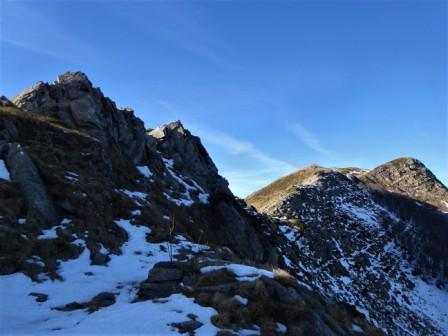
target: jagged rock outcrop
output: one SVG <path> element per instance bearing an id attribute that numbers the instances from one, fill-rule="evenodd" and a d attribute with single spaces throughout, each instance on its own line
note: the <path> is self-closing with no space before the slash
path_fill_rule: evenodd
<path id="1" fill-rule="evenodd" d="M 88 134 L 102 142 L 105 147 L 118 145 L 123 153 L 127 155 L 135 165 L 145 159 L 147 154 L 145 152 L 150 145 L 150 140 L 147 135 L 142 121 L 134 116 L 133 110 L 117 108 L 114 102 L 103 95 L 100 89 L 94 88 L 86 75 L 80 72 L 68 72 L 59 76 L 56 82 L 52 84 L 39 82 L 12 99 L 13 103 L 18 107 L 32 113 L 58 119 L 68 128 L 77 129 Z"/>
<path id="2" fill-rule="evenodd" d="M 289 240 L 281 249 L 284 259 L 284 267 L 291 269 L 304 282 L 312 287 L 321 289 L 326 295 L 354 305 L 374 323 L 393 335 L 442 335 L 446 330 L 448 321 L 446 307 L 443 303 L 448 297 L 446 272 L 448 253 L 442 242 L 448 239 L 448 217 L 433 207 L 415 199 L 388 191 L 383 187 L 379 190 L 364 182 L 365 176 L 376 170 L 368 171 L 353 168 L 333 169 L 310 166 L 276 181 L 248 197 L 247 202 L 277 220 L 280 232 Z M 429 174 L 407 176 L 403 172 L 403 180 L 408 179 L 415 185 L 429 185 L 438 181 L 428 181 Z M 396 176 L 395 172 L 387 172 L 382 166 L 382 176 Z"/>
<path id="3" fill-rule="evenodd" d="M 155 139 L 155 145 L 163 160 L 168 166 L 170 175 L 174 176 L 174 180 L 170 182 L 170 186 L 180 181 L 193 181 L 187 191 L 198 187 L 202 200 L 208 204 L 195 212 L 195 232 L 201 231 L 200 235 L 211 241 L 215 241 L 234 250 L 241 255 L 247 256 L 258 261 L 269 261 L 276 265 L 276 256 L 273 248 L 267 239 L 263 239 L 262 232 L 266 223 L 256 218 L 252 218 L 235 199 L 228 187 L 228 182 L 218 174 L 218 170 L 206 151 L 198 137 L 194 136 L 178 121 L 158 127 L 148 134 Z M 171 169 L 175 169 L 176 175 L 171 174 Z"/>
<path id="4" fill-rule="evenodd" d="M 373 188 L 384 189 L 431 205 L 443 211 L 448 212 L 448 188 L 442 184 L 430 170 L 426 168 L 424 164 L 415 158 L 403 157 L 389 162 L 373 169 L 364 174 L 358 175 L 363 183 Z"/>
<path id="5" fill-rule="evenodd" d="M 228 187 L 228 182 L 218 174 L 218 170 L 206 151 L 198 137 L 192 135 L 189 131 L 185 129 L 180 121 L 177 121 L 172 123 L 159 127 L 151 131 L 149 135 L 155 138 L 157 149 L 169 158 L 173 160 L 176 168 L 182 175 L 187 176 L 200 184 L 206 192 L 213 194 L 222 193 L 229 195 L 231 193 Z"/>

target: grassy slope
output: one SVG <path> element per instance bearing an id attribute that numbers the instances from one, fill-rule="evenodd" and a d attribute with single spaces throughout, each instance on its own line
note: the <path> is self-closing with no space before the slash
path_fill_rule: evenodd
<path id="1" fill-rule="evenodd" d="M 329 172 L 331 170 L 315 165 L 306 167 L 284 177 L 278 179 L 261 189 L 253 193 L 246 198 L 246 201 L 253 206 L 260 212 L 266 212 L 273 207 L 274 207 L 291 193 L 297 186 L 311 184 L 315 182 L 320 174 L 325 172 Z"/>

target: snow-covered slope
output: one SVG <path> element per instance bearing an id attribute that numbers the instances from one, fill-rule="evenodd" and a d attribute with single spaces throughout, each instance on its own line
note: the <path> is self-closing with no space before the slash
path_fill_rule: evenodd
<path id="1" fill-rule="evenodd" d="M 438 272 L 433 274 L 421 271 L 419 261 L 428 258 L 414 258 L 426 251 L 420 245 L 426 235 L 422 231 L 427 223 L 417 222 L 411 217 L 398 215 L 378 200 L 374 193 L 357 179 L 354 174 L 343 174 L 337 170 L 325 169 L 319 170 L 314 167 L 312 183 L 293 183 L 286 186 L 290 190 L 274 204 L 270 203 L 267 213 L 275 219 L 279 225 L 278 230 L 287 238 L 288 243 L 279 249 L 284 256 L 284 265 L 297 275 L 298 279 L 332 298 L 355 305 L 369 320 L 389 335 L 443 335 L 448 333 L 448 292 L 445 286 L 447 280 Z M 261 197 L 269 197 L 269 190 L 264 190 L 262 196 L 255 194 L 247 199 L 259 208 L 264 204 Z M 438 232 L 443 235 L 442 229 L 446 229 L 447 222 L 443 214 L 437 213 L 441 228 Z M 430 207 L 426 210 L 430 213 L 436 211 Z M 427 220 L 431 221 L 432 217 L 428 215 Z M 435 240 L 428 243 L 436 244 Z"/>
<path id="2" fill-rule="evenodd" d="M 74 242 L 84 249 L 81 255 L 76 259 L 61 262 L 58 268 L 58 273 L 61 278 L 57 280 L 51 280 L 42 275 L 36 283 L 22 273 L 16 273 L 0 277 L 1 299 L 0 329 L 2 334 L 47 334 L 51 332 L 62 334 L 146 334 L 150 330 L 153 335 L 165 335 L 178 334 L 176 329 L 169 324 L 189 321 L 188 314 L 195 314 L 202 325 L 197 331 L 198 336 L 214 334 L 218 329 L 211 324 L 210 318 L 217 312 L 213 309 L 199 306 L 194 300 L 181 294 L 172 294 L 163 304 L 150 301 L 135 302 L 137 285 L 147 277 L 148 271 L 158 262 L 171 260 L 165 248 L 166 243 L 151 244 L 146 241 L 146 236 L 150 231 L 149 227 L 135 226 L 128 220 L 120 220 L 116 223 L 125 230 L 129 236 L 128 241 L 124 244 L 120 255 L 112 255 L 107 251 L 103 251 L 112 257 L 107 266 L 91 265 L 89 251 L 81 238 Z M 106 304 L 99 299 L 92 299 L 102 293 L 109 293 L 107 299 L 102 301 L 112 300 L 111 304 L 97 311 L 91 312 L 87 308 L 70 311 L 62 311 L 56 308 L 75 302 L 79 303 L 95 301 L 89 306 Z M 177 237 L 178 243 L 172 243 L 173 253 L 177 255 L 179 250 L 186 249 L 196 252 L 207 247 L 187 242 L 184 237 Z M 42 262 L 38 256 L 31 256 L 35 262 Z"/>

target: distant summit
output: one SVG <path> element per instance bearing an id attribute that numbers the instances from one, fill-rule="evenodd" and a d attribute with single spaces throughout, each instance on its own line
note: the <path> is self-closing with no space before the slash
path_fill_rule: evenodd
<path id="1" fill-rule="evenodd" d="M 445 303 L 448 298 L 448 249 L 446 243 L 448 239 L 447 189 L 419 160 L 412 158 L 399 158 L 371 170 L 355 168 L 328 168 L 312 165 L 277 180 L 247 197 L 246 201 L 258 210 L 278 221 L 279 228 L 290 241 L 282 249 L 286 264 L 308 283 L 330 295 L 336 292 L 336 298 L 364 308 L 372 320 L 388 330 L 388 334 L 407 335 L 409 329 L 413 335 L 434 334 L 438 335 L 448 328 L 448 311 Z"/>
<path id="2" fill-rule="evenodd" d="M 360 180 L 370 186 L 384 189 L 388 191 L 398 193 L 431 205 L 443 211 L 448 211 L 448 188 L 442 184 L 430 170 L 420 161 L 414 158 L 408 157 L 402 157 L 379 166 L 359 176 Z"/>

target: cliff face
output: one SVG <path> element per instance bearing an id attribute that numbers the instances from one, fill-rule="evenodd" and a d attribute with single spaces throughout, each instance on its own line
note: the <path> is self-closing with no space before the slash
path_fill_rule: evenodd
<path id="1" fill-rule="evenodd" d="M 1 333 L 51 333 L 55 332 L 89 334 L 102 330 L 106 333 L 153 333 L 163 335 L 186 333 L 231 335 L 248 333 L 272 335 L 290 334 L 355 335 L 361 330 L 367 335 L 382 334 L 351 306 L 330 301 L 278 268 L 280 244 L 286 244 L 285 238 L 272 220 L 253 211 L 245 202 L 234 197 L 199 139 L 193 135 L 179 122 L 170 123 L 147 133 L 143 124 L 130 109 L 120 109 L 82 74 L 69 72 L 62 75 L 52 84 L 39 82 L 10 101 L 3 97 L 0 101 L 0 282 L 2 293 L 0 317 Z"/>
<path id="2" fill-rule="evenodd" d="M 448 297 L 447 282 L 448 251 L 444 243 L 448 238 L 448 216 L 433 205 L 444 203 L 446 189 L 423 164 L 414 159 L 405 158 L 396 160 L 369 171 L 354 168 L 333 169 L 311 166 L 276 181 L 247 198 L 247 202 L 278 221 L 279 229 L 289 241 L 282 249 L 285 266 L 312 287 L 321 289 L 326 295 L 355 305 L 375 323 L 394 335 L 440 335 L 445 333 L 448 326 L 446 301 Z M 431 205 L 424 201 L 430 199 Z"/>

